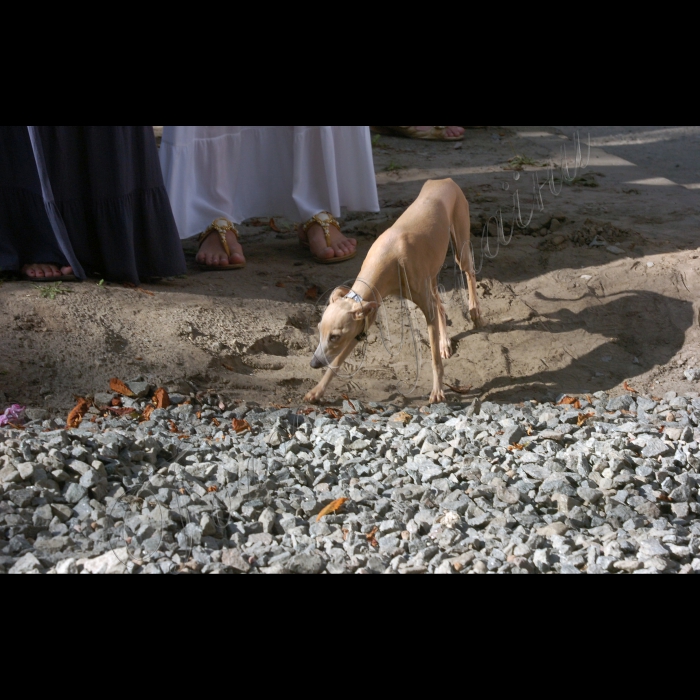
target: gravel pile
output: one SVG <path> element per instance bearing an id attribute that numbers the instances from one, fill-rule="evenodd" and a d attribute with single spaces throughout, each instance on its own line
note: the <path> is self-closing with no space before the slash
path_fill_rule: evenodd
<path id="1" fill-rule="evenodd" d="M 0 429 L 0 573 L 333 573 L 463 574 L 480 573 L 650 573 L 700 573 L 700 504 L 698 497 L 700 454 L 700 400 L 697 394 L 648 398 L 599 394 L 560 405 L 529 402 L 515 406 L 476 401 L 466 406 L 441 405 L 415 410 L 346 401 L 342 411 L 300 412 L 245 404 L 228 411 L 217 396 L 171 396 L 174 406 L 151 412 L 149 421 L 138 423 L 146 398 L 123 401 L 135 414 L 102 419 L 93 408 L 78 429 L 70 430 L 34 410 L 24 430 Z M 348 499 L 334 512 L 319 519 L 320 511 L 339 499 Z M 136 393 L 149 397 L 152 387 Z"/>

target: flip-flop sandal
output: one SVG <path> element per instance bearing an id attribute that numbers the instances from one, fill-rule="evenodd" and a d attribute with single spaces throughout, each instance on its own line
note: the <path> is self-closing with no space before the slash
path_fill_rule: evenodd
<path id="1" fill-rule="evenodd" d="M 449 127 L 445 126 L 433 126 L 432 129 L 426 131 L 422 130 L 418 130 L 415 126 L 388 126 L 384 128 L 391 130 L 392 133 L 411 139 L 437 141 L 460 141 L 464 140 L 464 135 L 452 137 L 446 135 L 445 130 Z"/>
<path id="2" fill-rule="evenodd" d="M 340 224 L 329 212 L 322 212 L 313 217 L 301 227 L 299 240 L 302 247 L 310 249 L 310 244 L 308 240 L 308 230 L 314 225 L 318 224 L 323 228 L 326 240 L 327 247 L 331 248 L 331 238 L 330 227 L 334 226 L 340 230 Z M 342 257 L 322 258 L 312 254 L 314 261 L 320 264 L 338 264 L 352 259 L 357 256 L 357 250 L 353 253 Z M 302 236 L 307 236 L 306 241 Z"/>
<path id="3" fill-rule="evenodd" d="M 223 218 L 219 218 L 214 221 L 198 238 L 200 248 L 213 232 L 218 234 L 223 248 L 227 256 L 231 258 L 231 251 L 227 241 L 226 235 L 229 231 L 233 232 L 238 240 L 240 240 L 240 236 L 238 231 L 233 223 L 227 219 Z M 246 263 L 220 266 L 210 266 L 198 262 L 199 267 L 205 271 L 229 271 L 243 269 L 246 267 Z"/>

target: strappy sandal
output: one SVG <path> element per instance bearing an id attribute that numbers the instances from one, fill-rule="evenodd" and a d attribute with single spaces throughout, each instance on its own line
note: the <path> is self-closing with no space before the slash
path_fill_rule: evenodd
<path id="1" fill-rule="evenodd" d="M 305 248 L 310 249 L 310 244 L 308 240 L 308 230 L 313 226 L 317 224 L 321 226 L 325 235 L 327 247 L 331 248 L 331 236 L 330 227 L 334 226 L 340 230 L 340 224 L 329 212 L 321 212 L 302 225 L 300 231 L 300 244 Z M 313 255 L 314 260 L 320 264 L 335 264 L 344 262 L 352 259 L 356 257 L 357 251 L 353 253 L 342 257 L 323 258 Z M 306 241 L 302 236 L 306 236 Z"/>
<path id="2" fill-rule="evenodd" d="M 229 231 L 233 232 L 238 240 L 240 240 L 240 235 L 234 224 L 226 218 L 221 217 L 217 219 L 202 233 L 198 236 L 199 250 L 212 233 L 218 233 L 223 249 L 230 260 L 231 252 L 226 236 Z M 228 271 L 242 269 L 246 268 L 246 263 L 220 266 L 209 266 L 202 263 L 198 263 L 201 269 L 208 271 Z"/>
<path id="3" fill-rule="evenodd" d="M 387 126 L 386 129 L 397 135 L 412 139 L 436 141 L 460 141 L 464 140 L 464 135 L 460 136 L 447 136 L 445 132 L 448 126 L 434 126 L 429 130 L 419 130 L 414 126 Z"/>

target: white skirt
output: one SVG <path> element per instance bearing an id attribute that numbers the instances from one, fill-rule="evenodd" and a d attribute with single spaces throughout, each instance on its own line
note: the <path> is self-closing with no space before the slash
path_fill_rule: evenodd
<path id="1" fill-rule="evenodd" d="M 341 206 L 356 211 L 379 211 L 379 207 L 369 126 L 165 126 L 161 150 L 161 160 L 165 181 L 181 237 L 188 238 L 203 231 L 217 218 L 223 216 L 238 224 L 251 217 L 283 216 L 293 221 L 303 222 L 324 210 L 341 217 Z"/>

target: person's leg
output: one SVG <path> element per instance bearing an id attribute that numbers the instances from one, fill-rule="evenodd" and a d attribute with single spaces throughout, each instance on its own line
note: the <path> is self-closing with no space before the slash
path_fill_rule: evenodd
<path id="1" fill-rule="evenodd" d="M 368 126 L 297 126 L 295 136 L 294 165 L 294 198 L 302 218 L 306 220 L 302 240 L 307 239 L 313 256 L 322 261 L 330 261 L 337 258 L 348 258 L 356 253 L 358 241 L 343 235 L 336 221 L 324 226 L 314 221 L 314 217 L 327 213 L 338 218 L 342 206 L 354 211 L 379 211 L 370 134 Z"/>
<path id="2" fill-rule="evenodd" d="M 0 271 L 20 271 L 24 276 L 38 281 L 55 279 L 72 275 L 73 271 L 67 262 L 58 245 L 46 211 L 36 162 L 27 126 L 0 126 Z"/>

